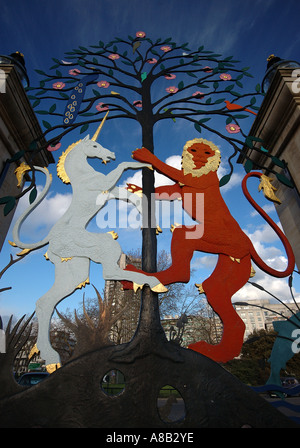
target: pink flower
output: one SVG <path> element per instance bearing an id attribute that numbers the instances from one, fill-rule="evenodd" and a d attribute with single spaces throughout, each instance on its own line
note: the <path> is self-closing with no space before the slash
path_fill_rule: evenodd
<path id="1" fill-rule="evenodd" d="M 228 124 L 227 126 L 226 124 L 226 129 L 229 133 L 233 134 L 241 132 L 240 131 L 240 127 L 238 125 L 234 124 Z"/>
<path id="2" fill-rule="evenodd" d="M 177 93 L 179 89 L 175 86 L 171 86 L 167 88 L 166 89 L 167 92 L 172 94 Z"/>
<path id="3" fill-rule="evenodd" d="M 112 60 L 116 60 L 120 58 L 120 55 L 118 54 L 111 54 L 107 57 Z"/>
<path id="4" fill-rule="evenodd" d="M 101 80 L 103 81 L 99 81 L 97 84 L 98 87 L 103 88 L 108 88 L 110 85 L 110 83 L 105 80 Z"/>
<path id="5" fill-rule="evenodd" d="M 153 64 L 157 63 L 157 59 L 153 58 L 149 59 L 148 59 L 145 61 L 151 64 Z"/>
<path id="6" fill-rule="evenodd" d="M 52 86 L 54 89 L 59 90 L 63 89 L 65 86 L 66 85 L 62 82 L 58 81 L 59 82 L 54 83 Z"/>
<path id="7" fill-rule="evenodd" d="M 201 91 L 198 91 L 194 92 L 192 96 L 194 96 L 198 98 L 203 98 L 204 97 L 204 93 L 200 92 Z"/>
<path id="8" fill-rule="evenodd" d="M 135 107 L 142 108 L 142 101 L 141 100 L 137 100 L 133 102 L 133 104 Z"/>
<path id="9" fill-rule="evenodd" d="M 176 75 L 174 74 L 167 74 L 166 73 L 165 78 L 169 80 L 177 78 L 176 77 Z"/>
<path id="10" fill-rule="evenodd" d="M 107 111 L 109 108 L 110 107 L 102 102 L 100 102 L 96 105 L 96 109 L 99 111 Z"/>
<path id="11" fill-rule="evenodd" d="M 49 145 L 47 148 L 48 151 L 52 152 L 57 150 L 61 147 L 61 143 L 60 142 L 58 143 L 57 144 L 53 146 L 54 145 Z"/>
<path id="12" fill-rule="evenodd" d="M 228 80 L 231 80 L 232 78 L 233 77 L 229 74 L 223 73 L 219 75 L 219 76 L 221 80 L 226 80 L 224 81 Z"/>
<path id="13" fill-rule="evenodd" d="M 169 46 L 162 46 L 160 49 L 165 52 L 171 51 L 172 48 Z"/>
<path id="14" fill-rule="evenodd" d="M 211 73 L 213 71 L 211 67 L 207 66 L 203 68 L 204 71 L 208 73 Z"/>
<path id="15" fill-rule="evenodd" d="M 138 31 L 136 34 L 136 37 L 143 38 L 146 36 L 146 33 L 142 31 Z"/>
<path id="16" fill-rule="evenodd" d="M 80 72 L 80 70 L 76 69 L 71 69 L 70 71 L 69 69 L 69 74 L 75 76 L 77 76 Z"/>

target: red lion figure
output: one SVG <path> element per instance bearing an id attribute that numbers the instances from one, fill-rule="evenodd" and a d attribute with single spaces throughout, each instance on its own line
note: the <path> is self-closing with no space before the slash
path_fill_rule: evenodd
<path id="1" fill-rule="evenodd" d="M 267 266 L 257 253 L 251 241 L 241 229 L 238 223 L 232 216 L 220 192 L 217 170 L 221 159 L 220 151 L 214 144 L 204 139 L 197 138 L 186 143 L 183 150 L 182 159 L 182 169 L 180 170 L 165 164 L 145 148 L 134 150 L 132 156 L 135 160 L 152 164 L 154 169 L 173 180 L 175 184 L 160 187 L 155 190 L 157 199 L 163 192 L 171 196 L 171 200 L 181 196 L 183 208 L 195 221 L 199 222 L 197 215 L 197 194 L 201 193 L 202 201 L 204 193 L 204 222 L 194 226 L 182 226 L 174 228 L 171 244 L 172 265 L 168 269 L 150 275 L 155 275 L 163 285 L 179 282 L 190 282 L 190 263 L 195 250 L 218 255 L 217 264 L 212 274 L 198 286 L 200 291 L 205 293 L 208 303 L 219 316 L 223 325 L 223 334 L 220 344 L 212 345 L 202 341 L 191 344 L 189 348 L 198 352 L 218 362 L 227 362 L 240 354 L 245 330 L 245 325 L 236 312 L 231 302 L 232 296 L 245 285 L 254 272 L 251 263 L 251 259 L 261 269 L 270 275 L 281 278 L 289 275 L 294 271 L 295 261 L 293 251 L 285 235 L 250 195 L 246 186 L 247 179 L 254 176 L 260 178 L 261 182 L 259 189 L 263 189 L 266 197 L 274 201 L 279 201 L 274 194 L 275 189 L 271 184 L 272 179 L 258 172 L 252 172 L 246 175 L 242 183 L 243 192 L 252 205 L 273 228 L 283 243 L 288 257 L 288 265 L 285 271 L 277 271 Z M 137 270 L 134 266 L 128 265 L 126 269 Z M 135 190 L 140 187 L 130 186 Z"/>

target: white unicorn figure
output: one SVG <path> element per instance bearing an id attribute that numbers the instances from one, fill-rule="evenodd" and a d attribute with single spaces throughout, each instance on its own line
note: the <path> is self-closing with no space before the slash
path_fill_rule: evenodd
<path id="1" fill-rule="evenodd" d="M 115 159 L 115 154 L 101 146 L 96 140 L 107 116 L 107 113 L 92 139 L 87 136 L 83 139 L 69 146 L 67 150 L 60 156 L 57 166 L 57 173 L 64 183 L 71 183 L 73 191 L 72 201 L 68 209 L 53 227 L 45 238 L 38 242 L 30 244 L 21 242 L 19 235 L 21 225 L 28 216 L 41 202 L 47 194 L 52 182 L 51 176 L 46 168 L 35 167 L 36 170 L 43 172 L 46 176 L 46 182 L 43 190 L 39 196 L 17 220 L 13 229 L 13 240 L 12 245 L 22 249 L 22 254 L 49 244 L 45 257 L 55 265 L 55 280 L 53 286 L 36 302 L 36 314 L 38 321 L 38 328 L 37 349 L 46 362 L 48 371 L 52 371 L 60 366 L 60 356 L 52 347 L 49 338 L 49 332 L 50 322 L 56 305 L 79 288 L 85 286 L 89 281 L 90 260 L 97 263 L 101 263 L 103 268 L 103 279 L 108 280 L 127 280 L 133 282 L 135 291 L 147 283 L 154 292 L 166 292 L 167 290 L 155 277 L 121 269 L 118 264 L 122 249 L 116 240 L 117 232 L 93 233 L 86 230 L 86 226 L 105 204 L 110 199 L 114 198 L 128 201 L 135 205 L 141 214 L 141 198 L 125 189 L 115 186 L 125 170 L 130 169 L 152 168 L 147 164 L 136 162 L 122 162 L 112 171 L 106 175 L 96 171 L 87 161 L 87 157 L 99 158 L 105 163 L 111 159 Z M 22 164 L 15 172 L 20 183 L 25 171 L 30 170 L 28 165 Z"/>

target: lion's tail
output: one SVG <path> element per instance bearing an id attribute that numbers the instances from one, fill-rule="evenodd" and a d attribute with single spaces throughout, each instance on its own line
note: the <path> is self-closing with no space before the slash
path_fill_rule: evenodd
<path id="1" fill-rule="evenodd" d="M 26 251 L 36 249 L 41 247 L 47 244 L 49 240 L 48 235 L 42 240 L 38 242 L 34 243 L 23 243 L 20 239 L 19 234 L 21 226 L 25 220 L 31 213 L 43 200 L 47 194 L 50 188 L 52 181 L 52 177 L 47 168 L 35 166 L 35 170 L 42 172 L 46 175 L 46 182 L 44 187 L 41 193 L 36 199 L 24 212 L 17 220 L 15 224 L 12 232 L 13 238 L 13 242 L 10 242 L 11 245 L 16 246 Z M 20 185 L 25 171 L 29 171 L 31 169 L 28 165 L 23 164 L 17 169 L 15 173 L 19 182 L 18 185 Z"/>
<path id="2" fill-rule="evenodd" d="M 288 258 L 288 265 L 285 271 L 278 271 L 270 267 L 262 260 L 253 247 L 251 254 L 252 259 L 258 267 L 267 273 L 275 277 L 280 278 L 286 277 L 292 274 L 295 266 L 295 257 L 291 246 L 288 240 L 282 231 L 260 206 L 254 201 L 247 188 L 247 181 L 249 177 L 255 177 L 260 178 L 261 182 L 259 188 L 259 190 L 263 189 L 264 194 L 266 198 L 274 202 L 280 203 L 279 199 L 275 195 L 274 191 L 277 190 L 271 185 L 272 179 L 259 172 L 249 172 L 244 178 L 242 182 L 242 188 L 245 196 L 251 204 L 258 212 L 270 225 L 279 237 L 283 244 Z"/>

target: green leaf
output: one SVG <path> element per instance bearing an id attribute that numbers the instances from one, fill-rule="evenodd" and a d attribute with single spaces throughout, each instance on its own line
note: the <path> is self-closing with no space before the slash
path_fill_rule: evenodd
<path id="1" fill-rule="evenodd" d="M 47 129 L 51 129 L 51 127 L 52 127 L 50 123 L 44 120 L 42 122 L 45 128 Z"/>
<path id="2" fill-rule="evenodd" d="M 185 73 L 191 77 L 197 78 L 197 77 L 194 73 L 188 72 Z"/>
<path id="3" fill-rule="evenodd" d="M 228 117 L 226 121 L 226 124 L 230 124 L 232 122 L 233 118 L 232 117 Z"/>
<path id="4" fill-rule="evenodd" d="M 286 163 L 274 156 L 271 156 L 271 158 L 274 164 L 280 167 L 284 168 L 286 167 Z"/>
<path id="5" fill-rule="evenodd" d="M 214 89 L 216 90 L 219 86 L 219 82 L 214 82 L 213 85 Z"/>
<path id="6" fill-rule="evenodd" d="M 219 183 L 219 187 L 221 187 L 225 185 L 230 181 L 231 176 L 232 175 L 228 174 L 224 176 L 220 179 Z"/>
<path id="7" fill-rule="evenodd" d="M 262 146 L 261 145 L 260 149 L 262 152 L 266 153 L 270 152 Z"/>
<path id="8" fill-rule="evenodd" d="M 46 75 L 47 77 L 47 75 L 44 71 L 40 70 L 35 70 L 35 72 L 42 75 Z"/>
<path id="9" fill-rule="evenodd" d="M 242 114 L 238 114 L 234 115 L 234 118 L 239 119 L 249 118 L 248 117 L 248 115 Z"/>
<path id="10" fill-rule="evenodd" d="M 254 78 L 255 77 L 251 74 L 246 72 L 244 72 L 244 75 L 248 77 Z"/>
<path id="11" fill-rule="evenodd" d="M 89 123 L 88 125 L 87 123 L 83 125 L 80 130 L 80 134 L 85 133 L 83 132 L 87 131 L 88 127 L 89 127 Z"/>
<path id="12" fill-rule="evenodd" d="M 247 136 L 253 141 L 260 142 L 264 142 L 263 141 L 261 138 L 253 136 Z"/>
<path id="13" fill-rule="evenodd" d="M 58 77 L 62 77 L 62 73 L 58 70 L 56 70 L 56 74 Z"/>
<path id="14" fill-rule="evenodd" d="M 96 97 L 101 97 L 101 95 L 97 90 L 93 89 L 92 90 L 93 92 Z"/>
<path id="15" fill-rule="evenodd" d="M 48 115 L 49 113 L 50 112 L 46 111 L 38 110 L 40 111 L 35 111 L 36 114 L 44 115 Z"/>
<path id="16" fill-rule="evenodd" d="M 29 203 L 32 204 L 35 200 L 37 195 L 37 191 L 35 186 L 31 191 L 29 197 Z"/>
<path id="17" fill-rule="evenodd" d="M 214 104 L 219 104 L 224 102 L 225 100 L 225 98 L 220 98 L 216 100 Z"/>
<path id="18" fill-rule="evenodd" d="M 38 99 L 35 101 L 34 102 L 32 105 L 33 109 L 34 108 L 40 104 L 40 99 Z"/>
<path id="19" fill-rule="evenodd" d="M 200 120 L 199 121 L 200 125 L 201 124 L 209 121 L 210 120 L 212 119 L 210 118 L 204 118 Z"/>
<path id="20" fill-rule="evenodd" d="M 35 151 L 37 148 L 37 141 L 35 140 L 33 140 L 30 144 L 28 148 L 29 151 Z"/>
<path id="21" fill-rule="evenodd" d="M 223 90 L 227 91 L 231 91 L 234 87 L 234 84 L 232 84 L 228 86 Z"/>
<path id="22" fill-rule="evenodd" d="M 53 113 L 56 109 L 56 104 L 54 104 L 50 107 L 49 112 L 49 113 Z"/>
<path id="23" fill-rule="evenodd" d="M 256 103 L 256 98 L 254 97 L 252 97 L 250 101 L 250 104 L 253 105 Z"/>
<path id="24" fill-rule="evenodd" d="M 251 137 L 248 136 L 245 141 L 245 143 L 249 148 L 253 149 L 254 147 Z"/>
<path id="25" fill-rule="evenodd" d="M 261 91 L 261 87 L 260 84 L 257 84 L 255 88 L 258 93 Z"/>
<path id="26" fill-rule="evenodd" d="M 36 96 L 44 95 L 46 93 L 44 92 L 46 91 L 42 90 L 38 92 L 37 91 Z"/>
<path id="27" fill-rule="evenodd" d="M 0 198 L 0 204 L 5 204 L 13 197 L 9 196 L 5 196 L 5 197 Z"/>
<path id="28" fill-rule="evenodd" d="M 247 174 L 248 173 L 253 169 L 253 163 L 252 161 L 248 159 L 245 164 L 244 167 L 244 168 Z"/>
<path id="29" fill-rule="evenodd" d="M 183 81 L 180 81 L 178 85 L 178 89 L 181 90 L 184 88 L 184 84 Z"/>
<path id="30" fill-rule="evenodd" d="M 69 96 L 66 94 L 62 92 L 59 92 L 59 94 L 62 98 L 67 99 L 69 99 Z"/>
<path id="31" fill-rule="evenodd" d="M 11 197 L 7 203 L 6 204 L 4 208 L 4 216 L 7 216 L 14 207 L 15 207 L 16 201 L 15 197 Z"/>
<path id="32" fill-rule="evenodd" d="M 196 130 L 200 133 L 202 132 L 201 126 L 197 123 L 196 122 L 194 126 Z"/>
<path id="33" fill-rule="evenodd" d="M 278 180 L 285 185 L 291 188 L 294 188 L 294 186 L 292 182 L 285 176 L 281 174 L 277 173 L 275 173 Z"/>
<path id="34" fill-rule="evenodd" d="M 26 151 L 22 150 L 20 151 L 19 151 L 16 153 L 14 155 L 10 160 L 9 158 L 9 162 L 12 162 L 18 160 L 22 157 L 24 156 L 25 152 Z"/>

